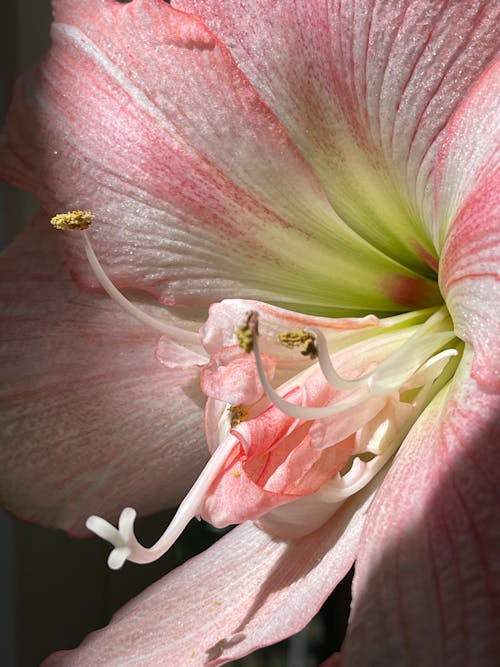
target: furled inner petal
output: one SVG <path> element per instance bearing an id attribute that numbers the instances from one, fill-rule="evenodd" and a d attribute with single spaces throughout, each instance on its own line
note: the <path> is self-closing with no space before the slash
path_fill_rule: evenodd
<path id="1" fill-rule="evenodd" d="M 263 395 L 264 391 L 260 382 L 254 361 L 249 356 L 244 354 L 239 346 L 226 347 L 218 353 L 211 355 L 210 360 L 203 370 L 201 376 L 201 388 L 207 396 L 235 405 L 242 403 L 251 404 L 255 402 Z M 263 361 L 267 374 L 272 378 L 277 362 L 271 356 L 265 356 Z"/>

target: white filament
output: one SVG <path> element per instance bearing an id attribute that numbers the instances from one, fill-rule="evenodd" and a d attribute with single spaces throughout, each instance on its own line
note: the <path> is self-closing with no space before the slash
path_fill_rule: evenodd
<path id="1" fill-rule="evenodd" d="M 98 260 L 86 231 L 82 231 L 85 244 L 85 249 L 88 261 L 96 277 L 101 285 L 111 298 L 116 302 L 127 312 L 135 318 L 151 328 L 161 333 L 171 337 L 178 338 L 180 333 L 178 328 L 164 321 L 150 315 L 133 304 L 119 291 L 109 278 Z M 188 339 L 194 342 L 198 342 L 199 338 L 197 333 L 182 330 L 182 337 L 184 342 L 188 342 Z"/>
<path id="2" fill-rule="evenodd" d="M 448 331 L 422 335 L 422 329 L 416 333 L 396 351 L 369 373 L 355 380 L 347 380 L 341 377 L 335 370 L 332 364 L 326 338 L 319 328 L 311 327 L 307 329 L 315 334 L 318 353 L 318 360 L 323 374 L 330 385 L 340 390 L 350 390 L 365 386 L 369 387 L 371 395 L 380 395 L 397 388 L 407 381 L 430 355 L 455 337 L 455 333 Z"/>

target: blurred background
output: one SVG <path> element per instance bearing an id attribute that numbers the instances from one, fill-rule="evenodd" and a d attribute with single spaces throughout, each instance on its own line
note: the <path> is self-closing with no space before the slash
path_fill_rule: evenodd
<path id="1" fill-rule="evenodd" d="M 96 537 L 85 540 L 72 540 L 60 531 L 45 529 L 17 521 L 0 510 L 0 666 L 5 667 L 35 667 L 54 650 L 76 647 L 89 632 L 106 624 L 116 609 L 171 569 L 208 547 L 222 533 L 201 522 L 193 522 L 169 554 L 156 563 L 140 567 L 128 563 L 119 572 L 112 572 L 105 566 L 109 547 Z M 15 77 L 38 61 L 49 43 L 50 0 L 2 0 L 0 8 L 0 35 L 1 67 L 0 112 L 3 120 Z M 316 667 L 334 651 L 339 649 L 345 630 L 350 600 L 350 576 L 327 601 L 318 616 L 300 633 L 286 642 L 261 650 L 244 659 L 230 664 L 244 667 Z M 2 184 L 0 195 L 0 243 L 3 247 L 33 218 L 38 206 L 29 195 Z M 153 542 L 169 522 L 171 511 L 138 521 L 138 535 L 146 542 Z"/>

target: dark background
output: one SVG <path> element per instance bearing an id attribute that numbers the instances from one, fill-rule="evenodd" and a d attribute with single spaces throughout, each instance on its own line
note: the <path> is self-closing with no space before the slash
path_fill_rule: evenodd
<path id="1" fill-rule="evenodd" d="M 53 650 L 76 647 L 88 632 L 106 624 L 114 611 L 149 584 L 180 563 L 206 548 L 219 536 L 219 532 L 202 523 L 193 522 L 169 554 L 155 564 L 140 567 L 128 564 L 119 572 L 112 572 L 105 566 L 109 546 L 96 538 L 85 540 L 72 540 L 60 531 L 45 529 L 17 521 L 0 510 L 0 666 L 5 667 L 34 667 Z M 0 34 L 1 66 L 0 111 L 3 118 L 15 77 L 38 60 L 49 43 L 50 0 L 2 0 L 0 10 Z M 232 663 L 244 667 L 314 667 L 340 646 L 348 613 L 350 581 L 348 579 L 329 599 L 318 616 L 300 633 L 286 642 L 261 650 L 242 660 Z M 3 184 L 0 194 L 0 245 L 4 245 L 31 220 L 37 208 L 36 203 L 27 195 Z M 138 525 L 139 536 L 151 543 L 163 530 L 171 513 L 165 513 L 142 520 Z"/>

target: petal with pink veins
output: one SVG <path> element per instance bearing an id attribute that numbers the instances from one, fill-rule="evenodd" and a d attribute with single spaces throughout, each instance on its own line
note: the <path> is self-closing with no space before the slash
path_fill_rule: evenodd
<path id="1" fill-rule="evenodd" d="M 125 504 L 134 503 L 141 513 L 151 513 L 179 501 L 194 480 L 207 457 L 202 426 L 204 398 L 199 388 L 199 370 L 194 353 L 185 350 L 192 363 L 169 370 L 155 359 L 156 335 L 137 322 L 104 295 L 83 292 L 71 282 L 64 266 L 59 246 L 62 237 L 43 218 L 12 245 L 1 260 L 0 294 L 3 322 L 0 346 L 4 381 L 2 392 L 1 500 L 11 511 L 25 519 L 59 527 L 83 535 L 86 516 L 96 511 L 116 517 Z M 176 323 L 165 308 L 144 304 L 140 306 L 159 318 Z M 198 324 L 183 321 L 188 332 Z M 179 341 L 184 330 L 179 326 Z"/>
<path id="2" fill-rule="evenodd" d="M 222 38 L 262 99 L 268 104 L 318 174 L 331 202 L 344 220 L 374 245 L 405 264 L 426 271 L 417 254 L 427 263 L 437 255 L 423 221 L 432 211 L 432 172 L 435 156 L 449 118 L 478 77 L 498 52 L 500 5 L 489 0 L 450 2 L 443 0 L 363 0 L 356 2 L 326 2 L 319 0 L 305 2 L 224 0 L 174 0 L 173 5 L 201 17 L 215 34 Z"/>
<path id="3" fill-rule="evenodd" d="M 21 79 L 1 142 L 0 170 L 5 178 L 34 191 L 46 209 L 54 213 L 78 208 L 94 211 L 95 223 L 89 233 L 108 274 L 119 287 L 143 288 L 169 304 L 209 303 L 230 296 L 254 297 L 320 312 L 399 311 L 404 292 L 384 293 L 383 284 L 414 281 L 419 306 L 431 305 L 440 299 L 435 284 L 382 254 L 349 228 L 331 207 L 319 180 L 271 110 L 261 99 L 222 42 L 197 18 L 176 10 L 161 0 L 137 0 L 124 4 L 111 0 L 57 0 L 54 4 L 55 21 L 52 31 L 52 46 L 41 68 Z M 96 285 L 88 266 L 78 238 L 67 238 L 73 271 L 82 285 Z"/>
<path id="4" fill-rule="evenodd" d="M 206 551 L 166 576 L 129 603 L 116 614 L 107 628 L 92 634 L 75 651 L 56 653 L 44 663 L 44 667 L 63 667 L 118 665 L 156 666 L 160 664 L 214 667 L 243 656 L 260 647 L 279 641 L 303 628 L 315 614 L 330 592 L 349 570 L 354 559 L 367 508 L 373 496 L 373 486 L 357 497 L 349 500 L 331 521 L 309 536 L 292 542 L 275 540 L 249 522 L 239 526 Z"/>
<path id="5" fill-rule="evenodd" d="M 205 395 L 234 405 L 255 403 L 263 395 L 264 391 L 259 379 L 254 359 L 243 352 L 240 346 L 229 346 L 210 356 L 210 360 L 203 369 L 201 375 L 201 387 Z M 267 355 L 263 355 L 263 362 L 267 375 L 272 379 L 276 365 L 276 359 Z"/>
<path id="6" fill-rule="evenodd" d="M 342 667 L 384 667 L 388 665 L 425 665 L 429 663 L 454 667 L 498 664 L 500 657 L 498 630 L 500 619 L 500 541 L 498 444 L 500 440 L 500 397 L 483 391 L 470 376 L 471 352 L 467 351 L 451 387 L 443 390 L 419 419 L 404 442 L 370 509 L 357 558 L 350 624 L 342 655 Z"/>
<path id="7" fill-rule="evenodd" d="M 500 298 L 500 124 L 498 120 L 500 109 L 500 60 L 485 73 L 456 114 L 450 124 L 437 161 L 435 231 L 438 243 L 443 243 L 442 256 L 440 263 L 440 285 L 458 335 L 473 347 L 475 355 L 471 374 L 478 382 L 496 390 L 500 390 L 500 311 L 498 306 Z"/>

